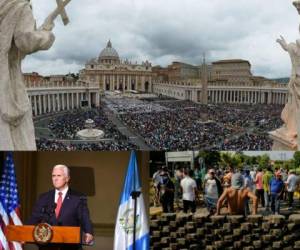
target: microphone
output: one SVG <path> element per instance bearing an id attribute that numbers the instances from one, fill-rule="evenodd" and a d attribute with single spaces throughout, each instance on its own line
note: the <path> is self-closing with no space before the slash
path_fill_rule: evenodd
<path id="1" fill-rule="evenodd" d="M 57 206 L 57 203 L 53 203 L 50 207 L 50 211 L 52 215 L 55 213 L 55 210 Z"/>
<path id="2" fill-rule="evenodd" d="M 48 213 L 47 212 L 47 206 L 43 206 L 41 210 L 42 216 L 41 221 L 42 223 L 47 222 Z"/>
<path id="3" fill-rule="evenodd" d="M 51 217 L 55 214 L 55 210 L 57 205 L 58 204 L 54 203 L 50 205 L 47 205 L 43 206 L 41 210 L 42 214 L 42 222 L 46 223 L 50 223 Z"/>

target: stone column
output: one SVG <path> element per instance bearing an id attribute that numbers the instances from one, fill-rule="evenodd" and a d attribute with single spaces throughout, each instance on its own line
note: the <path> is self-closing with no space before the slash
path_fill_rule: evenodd
<path id="1" fill-rule="evenodd" d="M 117 91 L 119 88 L 119 81 L 120 79 L 119 74 L 117 74 Z"/>
<path id="2" fill-rule="evenodd" d="M 125 85 L 126 87 L 125 82 L 125 75 L 123 75 L 121 76 L 122 80 L 122 88 L 124 90 L 122 90 L 124 94 L 125 90 Z"/>
<path id="3" fill-rule="evenodd" d="M 91 93 L 89 92 L 87 93 L 88 97 L 88 105 L 90 109 L 91 107 Z"/>
<path id="4" fill-rule="evenodd" d="M 43 97 L 43 113 L 46 114 L 47 113 L 46 104 L 46 95 L 45 94 L 41 97 Z"/>
<path id="5" fill-rule="evenodd" d="M 52 104 L 52 111 L 55 112 L 56 111 L 55 98 L 55 94 L 51 94 Z"/>
<path id="6" fill-rule="evenodd" d="M 109 82 L 110 90 L 114 90 L 114 80 L 113 75 L 109 75 L 108 78 L 109 78 Z"/>
<path id="7" fill-rule="evenodd" d="M 128 90 L 132 90 L 131 85 L 131 75 L 128 75 Z"/>
<path id="8" fill-rule="evenodd" d="M 49 93 L 47 94 L 47 98 L 48 106 L 47 104 L 48 110 L 49 113 L 52 112 L 51 103 L 51 97 Z"/>
<path id="9" fill-rule="evenodd" d="M 70 110 L 70 106 L 69 97 L 69 93 L 68 92 L 66 93 L 67 97 L 67 110 Z"/>
<path id="10" fill-rule="evenodd" d="M 39 104 L 38 108 L 39 107 L 38 111 L 38 115 L 41 115 L 42 113 L 42 103 L 41 96 L 39 93 L 38 98 L 38 106 Z"/>
<path id="11" fill-rule="evenodd" d="M 141 77 L 142 85 L 142 91 L 145 91 L 145 76 L 143 76 Z"/>
<path id="12" fill-rule="evenodd" d="M 268 98 L 267 103 L 270 104 L 272 103 L 272 92 L 268 92 Z"/>
<path id="13" fill-rule="evenodd" d="M 76 92 L 76 104 L 78 109 L 80 107 L 79 100 L 79 94 L 80 93 Z"/>
<path id="14" fill-rule="evenodd" d="M 62 96 L 62 110 L 65 110 L 65 94 L 63 91 Z"/>
<path id="15" fill-rule="evenodd" d="M 73 110 L 74 108 L 74 94 L 72 91 L 71 96 L 71 104 Z"/>
<path id="16" fill-rule="evenodd" d="M 61 105 L 60 100 L 60 96 L 59 92 L 56 96 L 57 104 L 57 111 L 61 111 Z"/>
<path id="17" fill-rule="evenodd" d="M 102 75 L 103 88 L 104 92 L 106 89 L 106 85 L 105 78 L 105 74 Z M 79 106 L 78 105 L 78 107 L 79 107 Z"/>
<path id="18" fill-rule="evenodd" d="M 96 93 L 96 107 L 99 107 L 100 105 L 100 98 L 98 90 Z"/>
<path id="19" fill-rule="evenodd" d="M 37 96 L 35 95 L 33 96 L 34 104 L 34 115 L 37 116 Z"/>

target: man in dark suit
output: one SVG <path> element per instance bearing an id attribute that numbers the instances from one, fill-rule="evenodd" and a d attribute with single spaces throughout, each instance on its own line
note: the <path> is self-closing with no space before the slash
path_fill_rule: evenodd
<path id="1" fill-rule="evenodd" d="M 53 168 L 52 175 L 52 180 L 54 189 L 41 195 L 34 207 L 33 212 L 27 224 L 34 225 L 44 222 L 54 226 L 80 226 L 83 233 L 83 243 L 87 244 L 91 244 L 93 240 L 92 224 L 89 218 L 89 211 L 87 205 L 85 196 L 69 188 L 70 174 L 68 167 L 61 165 L 57 165 Z M 81 249 L 81 245 L 64 245 L 59 248 L 63 250 L 68 249 L 73 249 L 71 250 Z M 42 245 L 39 249 L 43 249 Z"/>

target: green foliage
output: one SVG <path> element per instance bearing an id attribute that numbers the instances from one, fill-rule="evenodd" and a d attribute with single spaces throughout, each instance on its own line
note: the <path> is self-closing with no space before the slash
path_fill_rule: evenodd
<path id="1" fill-rule="evenodd" d="M 204 159 L 205 165 L 207 168 L 215 166 L 219 164 L 221 156 L 219 151 L 200 151 L 197 158 L 197 161 L 199 157 L 200 157 Z"/>
<path id="2" fill-rule="evenodd" d="M 258 156 L 258 163 L 260 167 L 264 169 L 267 168 L 268 165 L 270 161 L 270 159 L 269 155 L 265 154 L 264 154 L 260 156 Z"/>
<path id="3" fill-rule="evenodd" d="M 232 153 L 226 152 L 221 154 L 221 160 L 220 164 L 225 167 L 229 166 L 235 168 L 241 168 L 245 159 L 244 156 L 239 153 Z"/>
<path id="4" fill-rule="evenodd" d="M 300 151 L 298 151 L 294 153 L 294 158 L 293 156 L 295 165 L 296 168 L 300 167 Z"/>

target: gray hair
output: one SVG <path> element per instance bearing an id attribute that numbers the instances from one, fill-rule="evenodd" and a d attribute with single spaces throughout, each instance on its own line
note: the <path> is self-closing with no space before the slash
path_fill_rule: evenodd
<path id="1" fill-rule="evenodd" d="M 54 165 L 53 170 L 56 169 L 62 169 L 66 177 L 70 177 L 70 169 L 65 165 L 60 164 L 55 166 Z"/>

